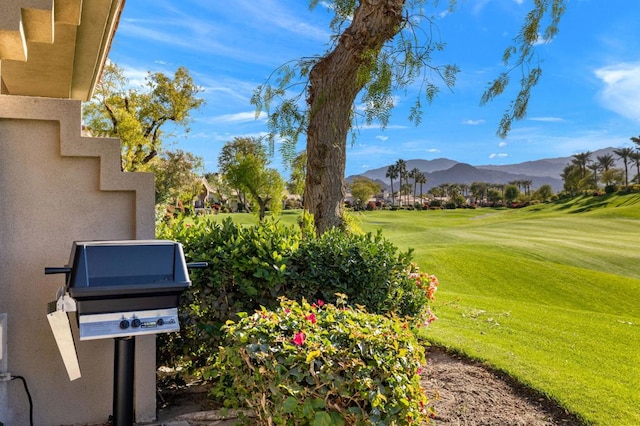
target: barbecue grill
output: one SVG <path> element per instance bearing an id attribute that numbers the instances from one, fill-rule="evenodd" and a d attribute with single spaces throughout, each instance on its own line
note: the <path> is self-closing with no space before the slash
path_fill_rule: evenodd
<path id="1" fill-rule="evenodd" d="M 57 300 L 50 304 L 48 317 L 71 381 L 80 376 L 75 348 L 70 348 L 71 332 L 66 313 L 75 311 L 80 340 L 113 338 L 115 342 L 113 424 L 117 426 L 133 424 L 133 375 L 135 347 L 135 336 L 179 331 L 178 308 L 180 294 L 190 286 L 187 268 L 206 267 L 206 263 L 186 263 L 181 243 L 164 240 L 120 240 L 106 241 L 73 242 L 68 266 L 45 268 L 45 274 L 66 274 L 66 283 L 64 289 L 59 290 Z M 75 356 L 75 360 L 68 360 L 69 355 Z"/>

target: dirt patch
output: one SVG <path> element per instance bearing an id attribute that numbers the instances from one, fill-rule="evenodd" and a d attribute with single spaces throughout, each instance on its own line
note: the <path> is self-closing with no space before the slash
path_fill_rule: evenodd
<path id="1" fill-rule="evenodd" d="M 455 355 L 449 354 L 440 349 L 429 347 L 427 366 L 424 371 L 422 383 L 426 393 L 436 411 L 435 425 L 516 425 L 539 426 L 558 425 L 577 426 L 583 424 L 572 415 L 547 398 L 517 383 L 506 375 L 490 370 L 479 363 Z"/>
<path id="2" fill-rule="evenodd" d="M 438 348 L 430 347 L 427 356 L 427 366 L 424 370 L 422 383 L 431 404 L 437 413 L 432 423 L 438 426 L 445 425 L 463 425 L 467 426 L 494 425 L 513 425 L 542 426 L 556 425 L 577 426 L 583 425 L 576 417 L 541 395 L 516 383 L 513 379 L 485 367 L 481 364 L 446 352 Z M 233 425 L 235 421 L 222 418 L 214 405 L 207 397 L 207 387 L 203 383 L 161 388 L 159 394 L 159 405 L 158 420 L 160 424 L 172 421 L 182 421 L 184 425 L 196 426 L 215 425 Z"/>

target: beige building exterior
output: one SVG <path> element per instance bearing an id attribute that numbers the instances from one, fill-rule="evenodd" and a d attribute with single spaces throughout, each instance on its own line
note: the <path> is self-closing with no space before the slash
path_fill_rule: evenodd
<path id="1" fill-rule="evenodd" d="M 120 145 L 119 140 L 81 137 L 81 102 L 89 100 L 104 64 L 125 0 L 0 0 L 0 422 L 7 426 L 29 425 L 29 401 L 19 380 L 2 380 L 8 375 L 25 377 L 32 397 L 34 425 L 72 425 L 105 424 L 112 410 L 114 344 L 112 339 L 79 342 L 74 322 L 73 329 L 82 377 L 74 381 L 69 380 L 46 317 L 47 303 L 55 299 L 57 289 L 64 286 L 64 275 L 44 275 L 44 267 L 66 265 L 73 240 L 147 239 L 154 237 L 154 196 L 152 175 L 120 172 Z M 151 422 L 155 417 L 155 336 L 136 337 L 135 410 L 137 423 Z"/>

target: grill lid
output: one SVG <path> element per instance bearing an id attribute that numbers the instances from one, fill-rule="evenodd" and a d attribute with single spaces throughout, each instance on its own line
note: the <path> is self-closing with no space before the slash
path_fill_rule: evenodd
<path id="1" fill-rule="evenodd" d="M 191 284 L 188 275 L 181 244 L 173 241 L 161 240 L 123 240 L 119 241 L 106 241 L 74 242 L 69 260 L 70 270 L 67 280 L 67 289 L 71 297 L 78 299 L 85 297 L 102 297 L 164 292 L 182 291 Z"/>

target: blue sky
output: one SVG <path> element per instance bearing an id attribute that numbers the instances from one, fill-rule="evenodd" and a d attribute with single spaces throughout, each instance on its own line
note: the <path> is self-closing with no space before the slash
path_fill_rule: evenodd
<path id="1" fill-rule="evenodd" d="M 395 107 L 388 127 L 370 126 L 360 129 L 357 140 L 347 148 L 347 176 L 393 163 L 398 160 L 447 158 L 475 165 L 492 164 L 510 164 L 550 157 L 558 157 L 601 148 L 631 146 L 630 137 L 640 135 L 640 30 L 637 19 L 640 15 L 640 2 L 633 0 L 570 0 L 558 34 L 551 42 L 536 46 L 543 70 L 541 81 L 533 91 L 526 119 L 515 123 L 506 140 L 495 135 L 498 123 L 513 96 L 506 94 L 487 105 L 479 106 L 480 98 L 487 84 L 504 69 L 501 60 L 503 50 L 516 35 L 524 15 L 532 8 L 532 0 L 459 0 L 456 12 L 446 13 L 447 1 L 442 0 L 437 8 L 428 8 L 425 13 L 434 17 L 441 40 L 447 43 L 445 50 L 434 57 L 434 64 L 456 63 L 461 69 L 453 91 L 442 90 L 432 104 L 425 107 L 422 123 L 417 127 L 407 120 L 415 88 L 397 94 Z M 219 152 L 223 145 L 237 136 L 262 136 L 267 130 L 264 116 L 255 119 L 255 110 L 249 101 L 253 92 L 278 66 L 301 57 L 323 54 L 330 36 L 328 23 L 331 16 L 322 4 L 310 12 L 307 0 L 131 0 L 126 2 L 109 58 L 125 70 L 132 83 L 141 83 L 147 71 L 173 73 L 178 66 L 188 67 L 196 83 L 203 88 L 206 105 L 194 114 L 190 134 L 175 134 L 168 147 L 186 150 L 204 158 L 206 171 L 216 171 Z M 517 71 L 512 77 L 514 90 L 520 78 Z M 280 167 L 280 160 L 275 157 L 273 166 Z"/>

